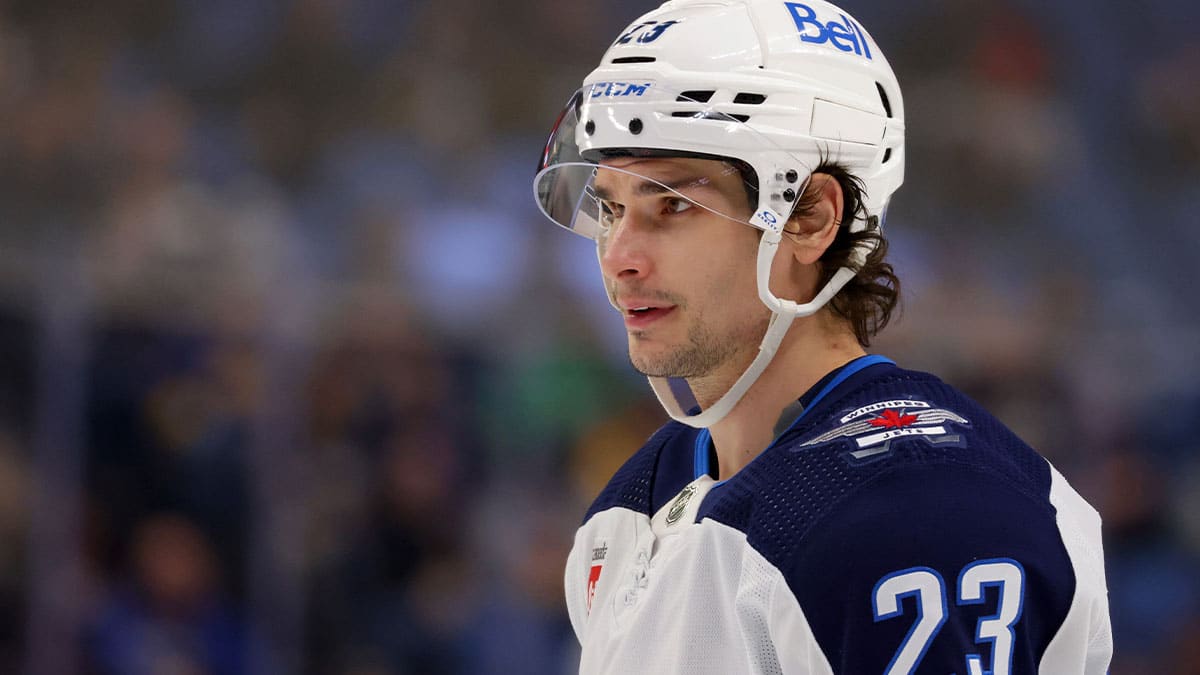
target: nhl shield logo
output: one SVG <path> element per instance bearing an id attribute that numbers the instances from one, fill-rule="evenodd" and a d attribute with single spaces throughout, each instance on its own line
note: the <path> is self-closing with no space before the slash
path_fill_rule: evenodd
<path id="1" fill-rule="evenodd" d="M 670 507 L 665 523 L 669 526 L 677 522 L 682 516 L 690 500 L 697 490 L 696 484 L 689 484 L 683 488 Z"/>
<path id="2" fill-rule="evenodd" d="M 849 453 L 856 461 L 888 452 L 891 441 L 903 438 L 920 437 L 935 445 L 958 443 L 962 437 L 947 426 L 953 424 L 969 426 L 968 420 L 949 410 L 933 407 L 927 402 L 916 400 L 888 400 L 861 407 L 843 416 L 838 420 L 841 425 L 804 443 L 800 447 L 820 445 L 843 439 L 852 439 L 857 448 Z"/>

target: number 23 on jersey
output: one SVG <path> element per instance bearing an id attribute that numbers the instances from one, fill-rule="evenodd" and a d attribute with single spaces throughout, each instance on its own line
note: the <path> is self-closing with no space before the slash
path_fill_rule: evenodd
<path id="1" fill-rule="evenodd" d="M 955 594 L 957 606 L 983 604 L 986 587 L 998 587 L 997 605 L 993 614 L 979 619 L 975 631 L 975 642 L 982 647 L 981 653 L 965 654 L 966 675 L 1010 675 L 1015 634 L 1014 627 L 1021 617 L 1024 593 L 1025 570 L 1017 561 L 1007 558 L 974 561 L 963 568 L 958 577 Z M 885 675 L 907 675 L 914 672 L 948 617 L 948 595 L 943 579 L 937 571 L 927 567 L 912 567 L 887 574 L 877 582 L 872 593 L 872 608 L 875 622 L 897 619 L 906 613 L 902 601 L 909 597 L 915 598 L 915 617 L 911 627 L 885 670 Z"/>

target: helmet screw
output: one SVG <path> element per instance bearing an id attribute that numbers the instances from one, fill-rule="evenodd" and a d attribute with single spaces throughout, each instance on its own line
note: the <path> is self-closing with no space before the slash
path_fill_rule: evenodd
<path id="1" fill-rule="evenodd" d="M 638 118 L 632 118 L 629 124 L 629 130 L 632 134 L 636 135 L 640 134 L 643 128 L 643 122 Z"/>
<path id="2" fill-rule="evenodd" d="M 795 198 L 796 194 L 794 190 L 790 188 L 784 190 L 782 195 L 784 200 L 788 202 L 792 202 Z"/>
<path id="3" fill-rule="evenodd" d="M 789 169 L 786 174 L 786 179 L 788 183 L 795 183 L 798 179 L 798 172 L 793 169 Z"/>
<path id="4" fill-rule="evenodd" d="M 592 136 L 595 132 L 595 124 L 594 120 L 588 120 L 585 125 L 585 131 L 588 136 Z"/>

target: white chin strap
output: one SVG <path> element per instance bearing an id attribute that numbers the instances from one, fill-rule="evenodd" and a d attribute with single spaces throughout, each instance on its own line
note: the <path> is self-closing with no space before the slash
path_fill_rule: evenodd
<path id="1" fill-rule="evenodd" d="M 648 377 L 650 384 L 661 404 L 672 419 L 696 428 L 706 428 L 717 424 L 733 409 L 770 363 L 792 323 L 797 318 L 812 315 L 833 298 L 857 272 L 849 267 L 841 267 L 811 301 L 802 304 L 774 296 L 769 287 L 771 268 L 782 234 L 783 218 L 772 212 L 760 212 L 754 216 L 752 223 L 764 228 L 757 254 L 757 284 L 760 298 L 773 314 L 759 347 L 759 352 L 749 366 L 727 392 L 708 408 L 695 415 L 688 415 L 673 392 L 668 377 Z M 868 253 L 860 248 L 851 256 L 860 268 Z"/>
<path id="2" fill-rule="evenodd" d="M 772 317 L 759 348 L 759 352 L 748 368 L 722 397 L 706 410 L 694 415 L 687 415 L 671 388 L 669 379 L 662 377 L 648 377 L 650 384 L 661 404 L 672 419 L 696 428 L 705 428 L 714 425 L 724 418 L 734 407 L 762 373 L 770 362 L 795 318 L 794 315 L 776 313 Z"/>

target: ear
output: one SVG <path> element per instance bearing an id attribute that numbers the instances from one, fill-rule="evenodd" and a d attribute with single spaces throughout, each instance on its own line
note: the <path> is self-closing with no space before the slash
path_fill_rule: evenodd
<path id="1" fill-rule="evenodd" d="M 785 226 L 785 241 L 791 243 L 780 251 L 788 250 L 795 260 L 805 265 L 816 263 L 837 237 L 843 210 L 843 192 L 837 180 L 828 174 L 813 173 L 796 209 L 804 213 L 793 213 Z"/>

